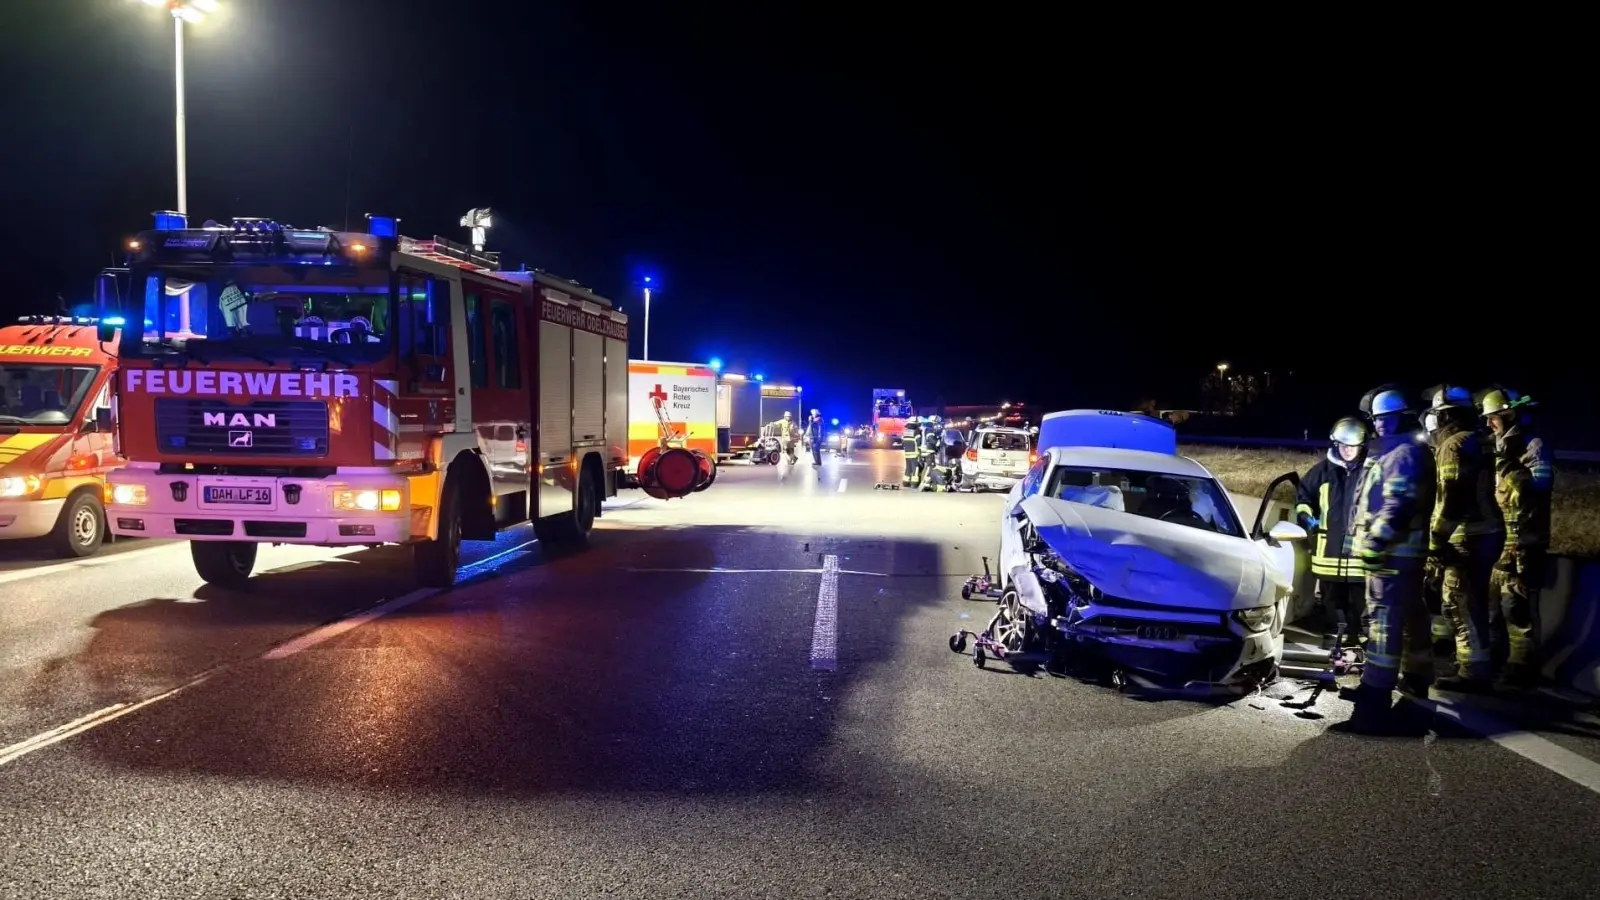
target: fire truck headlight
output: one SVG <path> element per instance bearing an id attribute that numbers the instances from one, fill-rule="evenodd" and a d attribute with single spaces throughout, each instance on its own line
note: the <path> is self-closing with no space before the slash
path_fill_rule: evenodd
<path id="1" fill-rule="evenodd" d="M 0 499 L 14 499 L 26 497 L 37 492 L 42 485 L 42 479 L 38 476 L 31 475 L 27 476 L 16 476 L 0 478 Z"/>
<path id="2" fill-rule="evenodd" d="M 333 504 L 338 510 L 367 512 L 380 511 L 388 512 L 399 511 L 401 504 L 401 491 L 394 489 L 382 490 L 340 490 L 333 493 Z"/>
<path id="3" fill-rule="evenodd" d="M 142 506 L 147 504 L 148 500 L 146 488 L 142 485 L 118 484 L 111 489 L 111 500 L 114 505 L 125 506 Z"/>

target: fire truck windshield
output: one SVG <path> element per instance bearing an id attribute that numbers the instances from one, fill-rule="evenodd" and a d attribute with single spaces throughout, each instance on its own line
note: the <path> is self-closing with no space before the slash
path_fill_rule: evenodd
<path id="1" fill-rule="evenodd" d="M 33 364 L 3 363 L 0 367 L 0 426 L 60 426 L 70 423 L 83 402 L 98 373 L 98 367 Z"/>
<path id="2" fill-rule="evenodd" d="M 387 270 L 314 269 L 304 266 L 178 266 L 135 273 L 135 284 L 144 284 L 145 309 L 142 322 L 130 316 L 123 342 L 124 352 L 157 353 L 183 348 L 193 355 L 238 355 L 275 361 L 291 353 L 312 353 L 343 361 L 369 361 L 387 356 L 392 346 L 390 323 L 391 289 Z"/>
<path id="3" fill-rule="evenodd" d="M 876 404 L 875 410 L 877 419 L 899 419 L 908 417 L 910 405 L 904 400 L 895 401 L 891 400 L 879 400 Z"/>

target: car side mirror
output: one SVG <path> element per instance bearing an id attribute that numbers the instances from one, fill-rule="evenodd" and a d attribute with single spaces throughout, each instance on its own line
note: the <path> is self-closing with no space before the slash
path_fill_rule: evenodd
<path id="1" fill-rule="evenodd" d="M 85 432 L 110 433 L 113 428 L 113 419 L 111 407 L 100 407 L 95 409 L 93 417 L 85 422 Z"/>
<path id="2" fill-rule="evenodd" d="M 1273 525 L 1266 535 L 1269 540 L 1278 543 L 1301 541 L 1307 539 L 1308 535 L 1305 529 L 1296 523 L 1288 521 L 1279 521 Z"/>
<path id="3" fill-rule="evenodd" d="M 97 337 L 99 342 L 104 343 L 115 340 L 121 324 L 120 320 L 112 319 L 102 319 L 97 322 Z"/>

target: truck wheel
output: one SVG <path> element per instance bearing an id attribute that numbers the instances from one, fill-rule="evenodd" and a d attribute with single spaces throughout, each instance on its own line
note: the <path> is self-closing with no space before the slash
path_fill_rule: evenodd
<path id="1" fill-rule="evenodd" d="M 192 541 L 190 545 L 193 562 L 197 573 L 207 583 L 229 588 L 241 588 L 247 584 L 256 562 L 258 545 L 251 542 L 227 541 Z"/>
<path id="2" fill-rule="evenodd" d="M 588 469 L 581 469 L 572 511 L 540 520 L 535 523 L 535 533 L 540 541 L 566 548 L 581 548 L 586 545 L 595 519 L 598 501 L 595 486 L 595 480 Z"/>
<path id="3" fill-rule="evenodd" d="M 50 538 L 53 548 L 58 555 L 70 558 L 87 557 L 97 552 L 104 540 L 106 519 L 103 504 L 93 491 L 82 491 L 72 497 L 64 507 Z"/>
<path id="4" fill-rule="evenodd" d="M 457 488 L 452 479 L 447 481 L 440 501 L 437 537 L 413 545 L 413 564 L 415 578 L 421 586 L 447 589 L 453 585 L 459 564 L 461 533 L 460 505 Z"/>

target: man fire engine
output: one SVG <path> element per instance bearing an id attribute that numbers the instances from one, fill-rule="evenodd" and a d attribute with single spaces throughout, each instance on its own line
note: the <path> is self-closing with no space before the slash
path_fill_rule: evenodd
<path id="1" fill-rule="evenodd" d="M 499 530 L 532 521 L 541 542 L 582 545 L 627 460 L 627 319 L 607 298 L 543 272 L 501 272 L 497 254 L 479 252 L 439 238 L 423 242 L 399 236 L 395 218 L 370 216 L 368 233 L 303 230 L 256 218 L 192 229 L 179 214 L 161 213 L 156 228 L 129 242 L 133 295 L 144 297 L 144 316 L 127 314 L 115 401 L 120 449 L 129 462 L 111 478 L 110 527 L 114 534 L 189 539 L 197 572 L 208 582 L 237 586 L 250 576 L 260 542 L 341 546 L 412 543 L 416 578 L 426 586 L 449 586 L 455 577 L 461 540 L 493 540 Z M 671 498 L 691 493 L 701 477 L 699 463 L 685 451 L 666 449 L 638 480 Z"/>
<path id="2" fill-rule="evenodd" d="M 73 558 L 90 555 L 100 548 L 105 532 L 104 490 L 106 474 L 120 463 L 114 451 L 108 420 L 110 382 L 114 375 L 115 332 L 106 344 L 100 343 L 96 318 L 30 315 L 0 330 L 0 540 L 48 537 L 55 553 Z"/>

